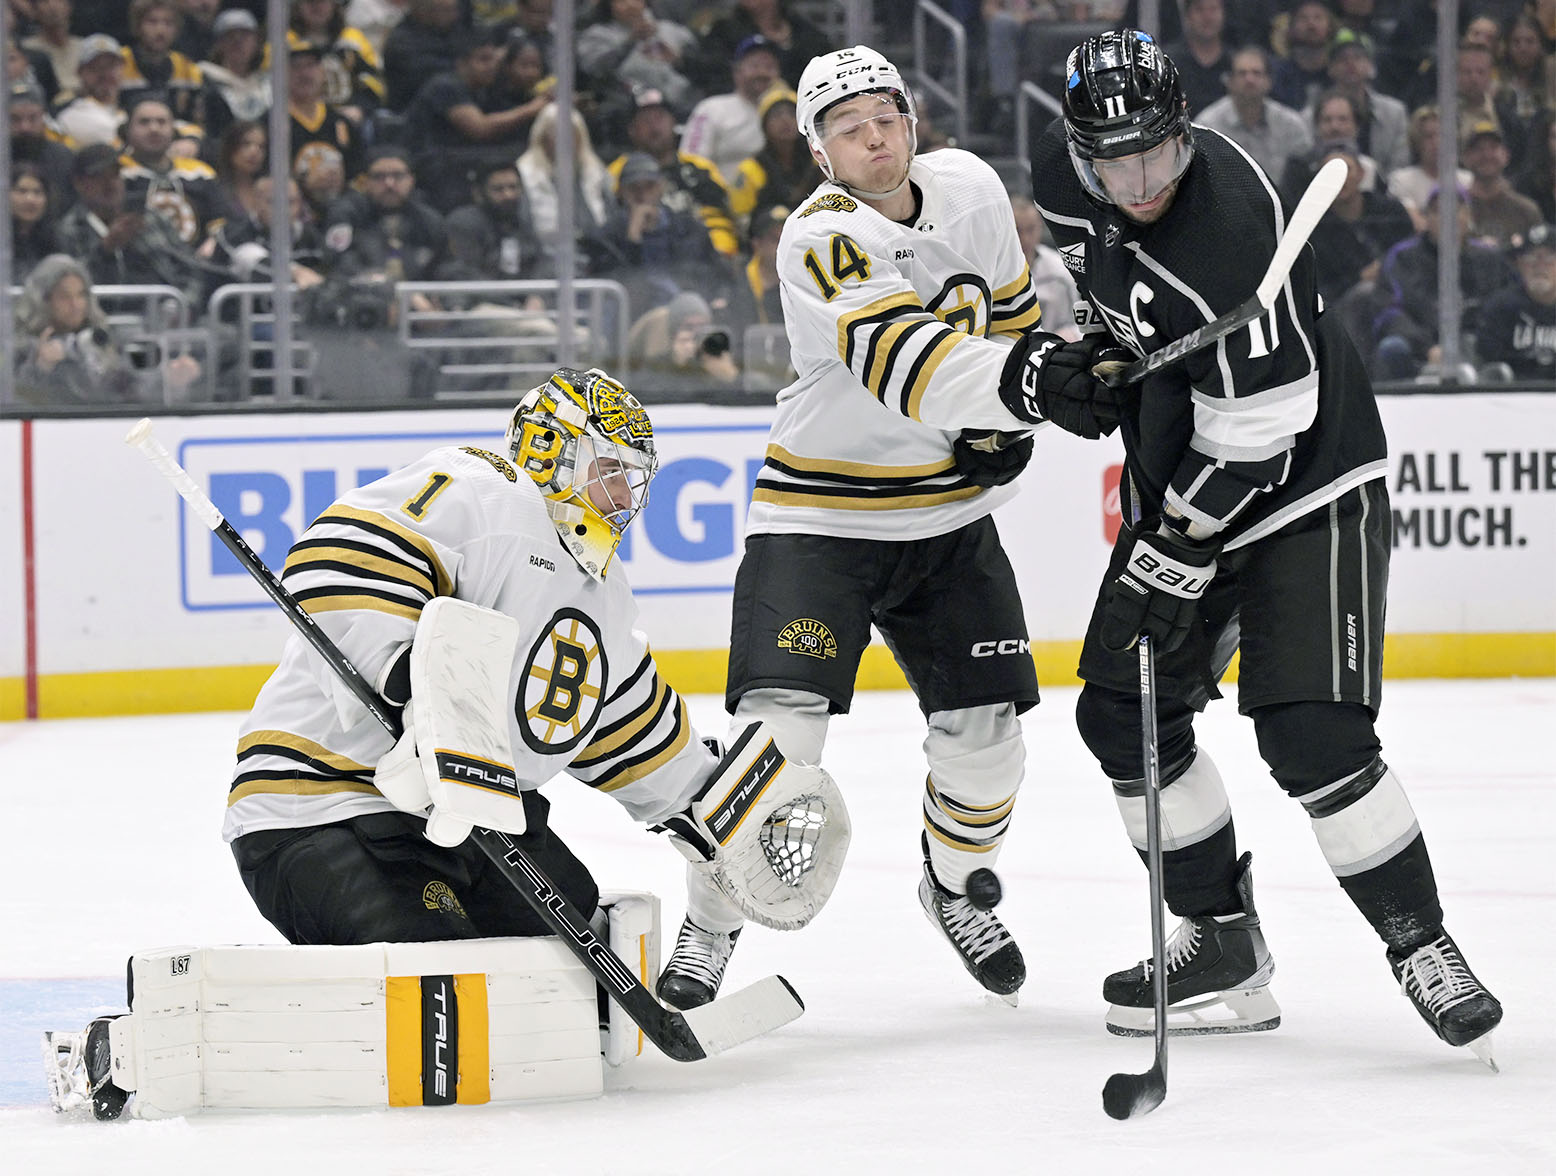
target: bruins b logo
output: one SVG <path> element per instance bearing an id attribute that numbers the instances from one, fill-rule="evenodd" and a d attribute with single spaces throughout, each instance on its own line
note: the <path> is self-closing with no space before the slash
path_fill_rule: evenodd
<path id="1" fill-rule="evenodd" d="M 565 608 L 558 611 L 529 651 L 514 707 L 519 729 L 528 747 L 545 755 L 567 752 L 583 741 L 598 717 L 607 686 L 608 671 L 600 632 L 594 620 L 578 610 Z"/>

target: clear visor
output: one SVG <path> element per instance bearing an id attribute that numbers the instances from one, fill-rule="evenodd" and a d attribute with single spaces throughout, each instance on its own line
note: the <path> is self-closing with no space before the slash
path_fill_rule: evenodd
<path id="1" fill-rule="evenodd" d="M 1082 159 L 1072 154 L 1072 160 L 1083 183 L 1095 197 L 1120 206 L 1135 206 L 1147 204 L 1156 199 L 1182 176 L 1192 156 L 1192 151 L 1182 135 L 1174 135 L 1148 151 L 1115 159 Z"/>
<path id="2" fill-rule="evenodd" d="M 899 109 L 893 96 L 884 94 L 867 96 L 878 101 L 879 108 L 862 104 L 846 112 L 824 115 L 822 119 L 821 138 L 825 143 L 835 140 L 854 141 L 866 136 L 872 125 L 882 134 L 907 125 L 908 116 Z"/>
<path id="3" fill-rule="evenodd" d="M 623 531 L 646 503 L 648 488 L 654 472 L 652 459 L 640 450 L 586 433 L 578 438 L 573 475 L 573 488 L 617 532 Z"/>

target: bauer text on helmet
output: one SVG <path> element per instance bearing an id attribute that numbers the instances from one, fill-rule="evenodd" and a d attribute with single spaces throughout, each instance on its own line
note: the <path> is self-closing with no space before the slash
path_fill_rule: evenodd
<path id="1" fill-rule="evenodd" d="M 1149 222 L 1163 215 L 1193 154 L 1193 140 L 1180 79 L 1173 63 L 1147 33 L 1126 29 L 1105 32 L 1089 38 L 1074 49 L 1067 60 L 1064 111 L 1066 139 L 1071 161 L 1089 196 L 1117 206 L 1134 220 Z"/>
<path id="2" fill-rule="evenodd" d="M 597 368 L 584 372 L 563 368 L 525 395 L 515 409 L 506 434 L 509 455 L 539 489 L 560 539 L 586 573 L 602 580 L 628 523 L 643 509 L 657 464 L 652 427 L 644 408 L 621 384 Z"/>

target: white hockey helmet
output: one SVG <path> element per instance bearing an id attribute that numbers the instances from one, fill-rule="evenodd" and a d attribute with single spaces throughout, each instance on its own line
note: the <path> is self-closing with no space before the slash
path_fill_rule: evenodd
<path id="1" fill-rule="evenodd" d="M 625 529 L 646 503 L 650 483 L 658 468 L 651 421 L 640 403 L 617 381 L 598 368 L 584 372 L 563 368 L 526 393 L 514 410 L 506 432 L 507 451 L 515 464 L 533 481 L 545 500 L 547 511 L 563 543 L 586 573 L 602 581 Z"/>
<path id="2" fill-rule="evenodd" d="M 821 159 L 822 169 L 828 179 L 836 181 L 833 168 L 824 145 L 822 122 L 827 109 L 838 103 L 865 93 L 883 93 L 891 96 L 899 109 L 909 120 L 910 154 L 916 154 L 916 109 L 912 95 L 897 68 L 879 52 L 866 46 L 860 45 L 813 57 L 803 71 L 799 85 L 796 116 L 801 132 Z"/>

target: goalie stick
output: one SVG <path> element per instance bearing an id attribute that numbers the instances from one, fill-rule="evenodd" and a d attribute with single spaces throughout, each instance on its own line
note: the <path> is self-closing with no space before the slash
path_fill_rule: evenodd
<path id="1" fill-rule="evenodd" d="M 1160 780 L 1155 697 L 1154 654 L 1150 637 L 1142 636 L 1138 640 L 1141 715 L 1146 807 L 1147 859 L 1151 913 L 1152 965 L 1155 1053 L 1153 1066 L 1144 1074 L 1114 1073 L 1106 1082 L 1101 1096 L 1107 1115 L 1120 1120 L 1147 1114 L 1161 1104 L 1166 1095 L 1167 1067 L 1167 990 L 1163 904 L 1163 870 L 1160 825 Z"/>
<path id="2" fill-rule="evenodd" d="M 722 1052 L 790 1022 L 803 1012 L 804 1005 L 791 985 L 781 976 L 769 976 L 739 991 L 683 1013 L 662 1006 L 626 964 L 595 934 L 586 917 L 561 893 L 517 843 L 504 832 L 477 828 L 472 833 L 475 843 L 543 921 L 659 1050 L 676 1061 L 695 1061 Z M 229 521 L 152 434 L 152 421 L 142 418 L 127 433 L 125 442 L 137 448 L 173 485 L 195 514 L 222 542 L 378 722 L 397 740 L 402 724 L 357 669 L 252 550 Z"/>
<path id="3" fill-rule="evenodd" d="M 1264 275 L 1253 294 L 1233 310 L 1138 360 L 1123 364 L 1103 363 L 1095 370 L 1110 386 L 1117 387 L 1138 382 L 1169 364 L 1218 342 L 1260 318 L 1274 305 L 1298 256 L 1314 230 L 1337 196 L 1346 178 L 1347 166 L 1343 159 L 1334 158 L 1320 168 L 1295 207 Z"/>

